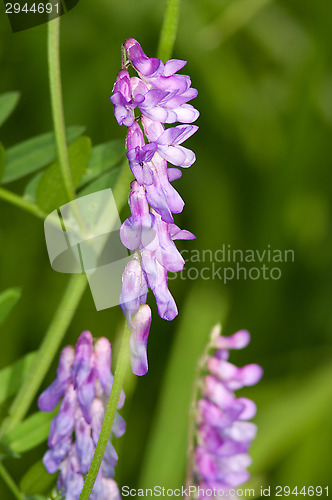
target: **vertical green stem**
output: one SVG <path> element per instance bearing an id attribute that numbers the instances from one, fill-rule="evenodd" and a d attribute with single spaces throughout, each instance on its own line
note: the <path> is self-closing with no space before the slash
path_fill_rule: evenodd
<path id="1" fill-rule="evenodd" d="M 13 403 L 9 411 L 9 416 L 4 422 L 1 429 L 1 434 L 7 433 L 23 420 L 39 388 L 41 383 L 47 372 L 62 341 L 68 327 L 75 313 L 76 309 L 86 287 L 86 275 L 78 274 L 72 276 L 52 321 L 47 331 L 43 341 L 39 349 L 32 367 Z"/>
<path id="2" fill-rule="evenodd" d="M 75 191 L 72 179 L 69 161 L 66 141 L 62 94 L 60 66 L 60 16 L 48 22 L 48 52 L 49 78 L 51 101 L 54 128 L 58 153 L 59 162 L 64 184 L 69 201 L 75 200 Z"/>
<path id="3" fill-rule="evenodd" d="M 160 36 L 157 57 L 164 61 L 170 59 L 172 54 L 175 42 L 178 27 L 179 19 L 179 8 L 180 0 L 166 0 L 166 6 L 162 28 Z"/>
<path id="4" fill-rule="evenodd" d="M 0 463 L 0 475 L 7 486 L 13 494 L 16 499 L 19 500 L 23 500 L 23 495 L 18 488 L 16 484 L 10 475 L 1 462 Z"/>
<path id="5" fill-rule="evenodd" d="M 129 361 L 128 342 L 129 342 L 130 332 L 125 319 L 124 321 L 124 329 L 114 377 L 110 396 L 106 410 L 105 416 L 101 431 L 94 455 L 79 500 L 88 500 L 92 491 L 106 448 L 111 432 L 121 393 L 122 388 Z"/>
<path id="6" fill-rule="evenodd" d="M 40 218 L 44 219 L 47 215 L 41 210 L 39 208 L 36 204 L 30 202 L 21 196 L 11 192 L 3 188 L 0 188 L 0 199 L 2 199 Z"/>

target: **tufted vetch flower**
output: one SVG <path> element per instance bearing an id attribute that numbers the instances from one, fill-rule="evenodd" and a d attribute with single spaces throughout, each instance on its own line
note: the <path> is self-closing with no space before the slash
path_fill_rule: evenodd
<path id="1" fill-rule="evenodd" d="M 188 102 L 197 96 L 197 90 L 191 87 L 190 76 L 177 73 L 185 66 L 186 61 L 173 59 L 163 63 L 160 59 L 147 57 L 138 41 L 131 38 L 126 40 L 123 46 L 123 64 L 113 88 L 111 100 L 118 123 L 127 127 L 126 149 L 129 166 L 135 178 L 131 185 L 129 200 L 131 214 L 123 224 L 120 233 L 122 242 L 133 254 L 133 261 L 127 265 L 123 275 L 123 287 L 119 302 L 132 332 L 130 343 L 132 366 L 134 374 L 143 375 L 148 369 L 146 350 L 148 331 L 151 321 L 151 312 L 146 302 L 148 288 L 152 290 L 156 298 L 159 315 L 165 320 L 173 320 L 178 313 L 175 301 L 168 288 L 167 271 L 177 272 L 182 270 L 184 262 L 174 243 L 174 239 L 191 239 L 196 238 L 191 232 L 179 229 L 174 223 L 173 215 L 183 211 L 184 201 L 171 183 L 183 175 L 178 167 L 187 169 L 196 161 L 195 153 L 181 144 L 197 131 L 198 127 L 191 124 L 199 117 L 199 112 Z M 129 65 L 136 71 L 136 76 L 129 76 Z M 177 121 L 181 124 L 166 128 L 164 124 L 175 124 Z M 168 168 L 168 161 L 172 166 Z"/>
<path id="2" fill-rule="evenodd" d="M 65 500 L 77 500 L 82 490 L 85 476 L 89 469 L 99 437 L 105 413 L 106 405 L 112 388 L 113 376 L 111 372 L 111 347 L 109 341 L 103 337 L 98 339 L 94 342 L 90 332 L 84 331 L 79 337 L 75 349 L 70 346 L 65 347 L 62 351 L 55 381 L 39 396 L 38 405 L 41 411 L 52 411 L 60 403 L 59 411 L 51 423 L 48 444 L 49 448 L 42 459 L 46 470 L 51 474 L 59 471 L 57 486 L 58 490 Z M 107 443 L 105 454 L 91 495 L 89 500 L 117 500 L 121 498 L 114 478 L 114 468 L 117 462 L 117 455 L 110 439 Z M 117 437 L 123 436 L 127 424 L 117 412 L 112 429 L 112 434 Z M 124 402 L 124 395 L 122 392 L 118 407 L 121 408 Z"/>

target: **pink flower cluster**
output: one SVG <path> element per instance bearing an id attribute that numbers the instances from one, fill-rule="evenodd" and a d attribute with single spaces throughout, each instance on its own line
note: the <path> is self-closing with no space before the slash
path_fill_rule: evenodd
<path id="1" fill-rule="evenodd" d="M 255 384 L 261 379 L 263 372 L 261 367 L 255 363 L 239 368 L 232 364 L 228 360 L 230 349 L 241 349 L 247 346 L 250 340 L 250 335 L 246 330 L 241 330 L 229 337 L 219 336 L 220 328 L 216 327 L 213 332 L 212 343 L 215 352 L 206 358 L 204 367 L 208 372 L 203 381 L 201 391 L 201 397 L 198 402 L 196 425 L 197 423 L 195 458 L 194 463 L 194 482 L 205 491 L 209 490 L 223 491 L 226 496 L 229 490 L 240 485 L 249 479 L 247 468 L 251 463 L 251 459 L 248 454 L 249 447 L 256 434 L 256 425 L 248 421 L 256 415 L 256 404 L 246 397 L 236 397 L 233 392 L 245 386 L 251 386 Z M 206 496 L 202 498 L 210 498 Z"/>

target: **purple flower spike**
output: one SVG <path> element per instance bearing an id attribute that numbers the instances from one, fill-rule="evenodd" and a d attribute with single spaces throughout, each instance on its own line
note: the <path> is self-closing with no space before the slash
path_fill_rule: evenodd
<path id="1" fill-rule="evenodd" d="M 227 361 L 228 355 L 228 349 L 238 349 L 244 347 L 248 344 L 250 337 L 247 331 L 242 330 L 229 337 L 220 337 L 220 327 L 216 326 L 212 331 L 210 348 L 217 349 L 213 356 L 205 357 L 205 368 L 210 374 L 205 377 L 201 392 L 203 398 L 198 401 L 198 408 L 196 420 L 197 429 L 196 436 L 197 446 L 195 452 L 193 472 L 193 483 L 200 486 L 203 490 L 216 488 L 221 489 L 226 493 L 249 479 L 249 474 L 246 469 L 252 463 L 247 451 L 256 435 L 256 424 L 247 421 L 256 414 L 256 405 L 250 400 L 244 397 L 236 398 L 234 390 L 247 385 L 252 385 L 258 382 L 262 376 L 262 368 L 255 364 L 247 365 L 242 368 L 238 368 Z"/>
<path id="2" fill-rule="evenodd" d="M 135 150 L 138 148 L 140 149 L 144 147 L 145 143 L 143 134 L 141 129 L 138 123 L 135 121 L 128 129 L 128 131 L 126 141 L 126 147 L 128 151 Z"/>
<path id="3" fill-rule="evenodd" d="M 75 360 L 72 369 L 72 375 L 74 383 L 74 387 L 76 388 L 82 385 L 88 378 L 90 374 L 91 370 L 91 359 L 93 347 L 92 336 L 90 332 L 86 331 L 80 335 L 77 343 L 75 351 Z"/>
<path id="4" fill-rule="evenodd" d="M 168 288 L 167 271 L 178 272 L 183 269 L 184 260 L 174 244 L 175 239 L 193 239 L 194 235 L 188 231 L 179 229 L 174 223 L 173 214 L 181 213 L 184 207 L 184 201 L 171 183 L 183 175 L 178 168 L 168 168 L 167 162 L 177 167 L 188 168 L 194 163 L 196 158 L 194 152 L 181 145 L 197 131 L 198 127 L 191 124 L 198 118 L 199 112 L 188 103 L 197 96 L 197 90 L 191 87 L 190 76 L 177 73 L 187 64 L 182 60 L 172 59 L 164 63 L 160 59 L 148 57 L 136 39 L 128 38 L 123 45 L 123 68 L 118 74 L 111 99 L 118 124 L 128 126 L 126 144 L 129 166 L 135 178 L 131 185 L 129 200 L 131 214 L 123 224 L 120 233 L 121 241 L 126 248 L 133 252 L 133 264 L 128 264 L 123 275 L 123 287 L 119 302 L 132 332 L 132 366 L 134 373 L 143 374 L 147 372 L 146 343 L 151 317 L 145 304 L 148 287 L 152 290 L 156 299 L 159 315 L 166 320 L 173 320 L 178 313 L 175 301 Z M 138 75 L 130 77 L 127 69 L 131 65 Z M 172 124 L 178 122 L 182 125 L 165 128 L 164 124 Z M 146 316 L 145 321 L 140 319 L 143 312 Z M 140 323 L 138 329 L 134 322 Z"/>
<path id="5" fill-rule="evenodd" d="M 151 322 L 151 308 L 147 305 L 141 305 L 133 320 L 133 325 L 130 340 L 130 356 L 132 369 L 133 373 L 139 376 L 145 375 L 148 370 L 147 352 L 146 351 L 148 338 Z"/>
<path id="6" fill-rule="evenodd" d="M 48 441 L 49 450 L 44 455 L 43 462 L 47 471 L 52 474 L 59 470 L 57 489 L 66 500 L 77 500 L 82 490 L 84 481 L 83 476 L 88 472 L 100 434 L 105 414 L 105 406 L 111 391 L 113 380 L 113 376 L 111 372 L 111 347 L 109 341 L 104 337 L 96 340 L 94 346 L 91 332 L 85 331 L 80 335 L 75 349 L 66 346 L 61 353 L 57 376 L 58 383 L 65 379 L 67 384 L 58 414 L 52 419 Z M 90 499 L 101 500 L 120 499 L 118 488 L 113 479 L 114 469 L 117 462 L 117 455 L 110 441 L 106 445 L 106 452 Z M 125 422 L 121 416 L 116 413 L 112 431 L 116 437 L 122 436 L 126 427 Z M 51 390 L 47 389 L 39 399 L 41 409 L 50 407 L 48 396 Z M 122 391 L 119 407 L 123 405 L 124 395 Z M 54 382 L 50 387 L 54 387 Z"/>
<path id="7" fill-rule="evenodd" d="M 93 457 L 95 447 L 91 436 L 91 428 L 81 413 L 80 417 L 79 412 L 75 419 L 75 426 L 76 448 L 77 455 L 79 459 L 80 467 L 80 473 L 85 474 L 87 473 L 91 462 Z"/>

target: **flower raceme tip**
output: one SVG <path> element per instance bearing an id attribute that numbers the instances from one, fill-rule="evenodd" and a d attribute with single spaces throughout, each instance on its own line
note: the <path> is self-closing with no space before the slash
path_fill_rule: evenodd
<path id="1" fill-rule="evenodd" d="M 84 475 L 88 472 L 99 437 L 105 413 L 106 404 L 112 388 L 113 378 L 111 371 L 111 347 L 109 341 L 103 337 L 98 339 L 94 342 L 90 332 L 84 331 L 80 335 L 75 348 L 68 346 L 63 349 L 61 353 L 55 381 L 39 396 L 38 405 L 41 411 L 52 411 L 60 403 L 58 414 L 52 419 L 48 441 L 49 448 L 43 459 L 44 466 L 49 473 L 59 472 L 57 484 L 58 491 L 64 496 L 65 500 L 77 500 L 82 490 L 84 481 Z M 107 444 L 105 454 L 91 495 L 89 500 L 120 500 L 119 490 L 114 479 L 114 468 L 117 462 L 117 455 L 110 439 Z M 117 437 L 123 436 L 127 424 L 117 412 L 112 429 L 112 434 Z M 122 392 L 118 408 L 121 408 L 124 402 L 124 395 Z"/>

